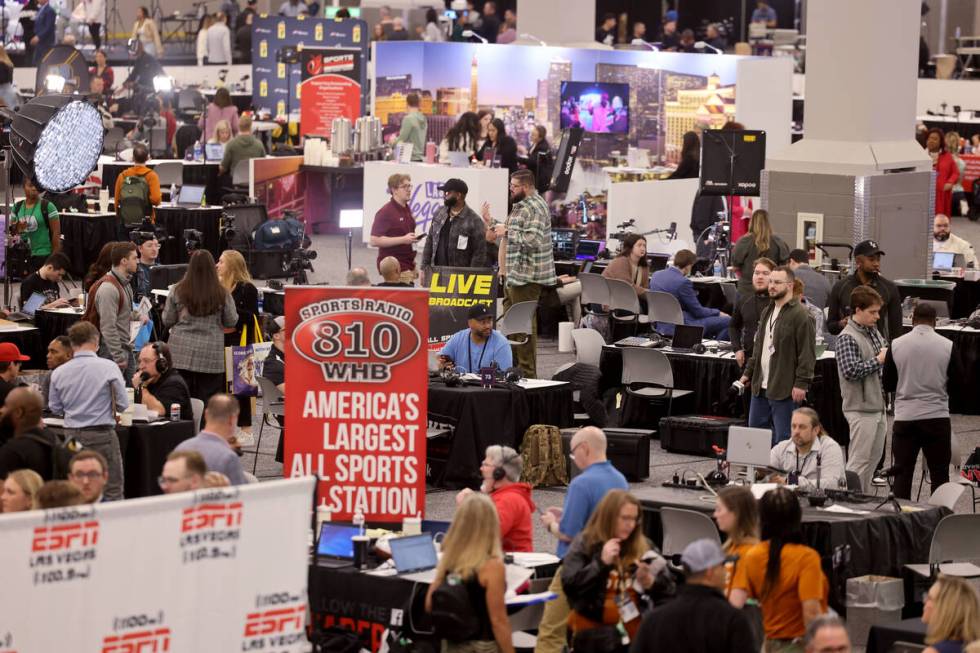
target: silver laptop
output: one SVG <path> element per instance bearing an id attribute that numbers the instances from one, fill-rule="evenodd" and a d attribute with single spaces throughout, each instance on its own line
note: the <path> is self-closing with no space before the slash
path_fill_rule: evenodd
<path id="1" fill-rule="evenodd" d="M 397 575 L 412 580 L 424 582 L 430 582 L 435 579 L 435 574 L 438 563 L 438 557 L 431 532 L 424 532 L 418 535 L 404 536 L 390 539 L 389 544 Z"/>
<path id="2" fill-rule="evenodd" d="M 950 271 L 954 266 L 954 260 L 955 254 L 952 252 L 934 252 L 933 261 L 933 268 L 938 271 Z"/>
<path id="3" fill-rule="evenodd" d="M 750 470 L 749 478 L 754 480 L 753 468 L 765 468 L 769 466 L 770 460 L 770 454 L 773 432 L 769 429 L 764 429 L 730 425 L 728 433 L 727 460 L 731 464 L 748 466 Z"/>
<path id="4" fill-rule="evenodd" d="M 191 185 L 182 185 L 179 190 L 177 205 L 188 207 L 195 206 L 200 206 L 205 192 L 205 186 Z"/>
<path id="5" fill-rule="evenodd" d="M 466 152 L 454 152 L 452 151 L 448 153 L 448 161 L 451 167 L 460 168 L 465 168 L 470 166 L 470 153 Z"/>

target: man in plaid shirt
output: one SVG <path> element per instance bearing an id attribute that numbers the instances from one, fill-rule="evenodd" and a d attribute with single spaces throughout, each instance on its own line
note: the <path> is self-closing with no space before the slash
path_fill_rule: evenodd
<path id="1" fill-rule="evenodd" d="M 557 285 L 552 249 L 550 212 L 546 202 L 537 192 L 534 175 L 530 170 L 523 169 L 512 173 L 510 180 L 510 194 L 514 204 L 511 212 L 505 224 L 497 224 L 495 230 L 498 238 L 504 238 L 503 246 L 506 252 L 505 267 L 500 273 L 506 276 L 504 310 L 509 310 L 511 305 L 526 301 L 538 301 L 544 287 Z M 536 317 L 532 317 L 532 331 L 526 344 L 514 348 L 518 365 L 525 376 L 531 378 L 536 377 Z"/>
<path id="2" fill-rule="evenodd" d="M 882 297 L 870 286 L 857 286 L 852 292 L 850 298 L 851 316 L 836 341 L 836 358 L 839 372 L 844 413 L 850 428 L 850 440 L 846 470 L 855 472 L 860 478 L 863 490 L 870 488 L 875 465 L 883 453 L 887 425 L 881 376 L 887 351 L 887 343 L 876 326 L 883 303 Z"/>

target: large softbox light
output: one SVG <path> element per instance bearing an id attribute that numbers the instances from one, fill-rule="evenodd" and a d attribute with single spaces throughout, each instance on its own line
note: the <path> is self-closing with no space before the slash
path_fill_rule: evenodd
<path id="1" fill-rule="evenodd" d="M 75 91 L 82 94 L 88 94 L 90 76 L 88 63 L 82 53 L 71 45 L 59 44 L 50 49 L 36 69 L 35 90 L 36 95 L 47 94 L 46 80 L 49 75 L 57 75 L 65 80 L 64 92 L 69 93 Z"/>
<path id="2" fill-rule="evenodd" d="M 104 130 L 100 113 L 94 106 L 73 95 L 41 95 L 22 106 L 12 119 L 10 141 L 14 160 L 23 173 L 41 189 L 58 193 L 67 191 L 82 183 L 96 166 L 103 147 Z"/>

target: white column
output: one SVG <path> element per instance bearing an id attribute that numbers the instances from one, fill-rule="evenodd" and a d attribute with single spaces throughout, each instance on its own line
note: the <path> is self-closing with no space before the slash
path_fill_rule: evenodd
<path id="1" fill-rule="evenodd" d="M 594 42 L 596 26 L 596 0 L 517 0 L 517 32 L 531 34 L 551 45 L 569 45 L 578 44 L 582 45 Z"/>

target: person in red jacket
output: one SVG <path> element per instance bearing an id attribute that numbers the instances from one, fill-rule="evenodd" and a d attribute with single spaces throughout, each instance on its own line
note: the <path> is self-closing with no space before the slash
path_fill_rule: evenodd
<path id="1" fill-rule="evenodd" d="M 492 445 L 486 449 L 486 453 L 480 469 L 482 480 L 481 491 L 489 495 L 496 507 L 500 523 L 502 547 L 505 552 L 530 552 L 534 550 L 533 541 L 532 514 L 536 509 L 531 496 L 531 485 L 519 482 L 522 471 L 522 458 L 513 448 L 497 445 Z M 458 506 L 473 490 L 466 488 L 457 494 L 456 501 Z"/>
<path id="2" fill-rule="evenodd" d="M 935 199 L 935 214 L 951 215 L 952 199 L 952 190 L 960 176 L 959 170 L 952 155 L 946 151 L 945 140 L 942 130 L 934 128 L 927 132 L 926 148 L 933 161 L 933 168 L 937 173 Z"/>

